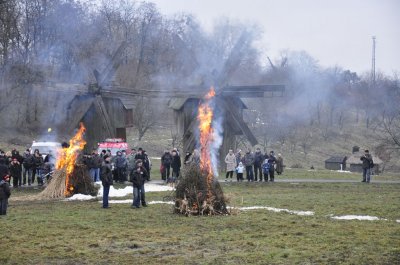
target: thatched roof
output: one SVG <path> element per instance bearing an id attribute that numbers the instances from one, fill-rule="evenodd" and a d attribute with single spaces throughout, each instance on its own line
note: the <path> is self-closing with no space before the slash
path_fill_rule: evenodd
<path id="1" fill-rule="evenodd" d="M 364 154 L 360 152 L 358 152 L 353 154 L 347 159 L 347 163 L 350 164 L 362 164 L 362 160 L 361 162 L 360 157 Z M 371 153 L 373 160 L 374 164 L 381 164 L 384 162 L 378 157 Z"/>

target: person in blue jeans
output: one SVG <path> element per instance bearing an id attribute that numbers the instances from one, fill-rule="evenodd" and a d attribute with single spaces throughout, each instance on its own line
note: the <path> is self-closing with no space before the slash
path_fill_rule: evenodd
<path id="1" fill-rule="evenodd" d="M 100 178 L 102 182 L 103 188 L 103 203 L 102 207 L 105 208 L 109 208 L 109 204 L 108 202 L 109 196 L 110 186 L 113 185 L 113 180 L 112 169 L 110 161 L 111 161 L 111 157 L 106 155 L 104 158 L 104 161 L 101 168 Z"/>
<path id="2" fill-rule="evenodd" d="M 148 174 L 146 170 L 142 165 L 142 162 L 138 159 L 137 166 L 131 171 L 130 175 L 130 179 L 133 185 L 133 201 L 132 208 L 140 208 L 140 203 L 144 207 L 148 206 L 147 205 L 145 201 L 145 193 L 144 184 L 145 182 L 148 178 Z"/>
<path id="3" fill-rule="evenodd" d="M 364 154 L 360 159 L 362 162 L 363 176 L 362 174 L 363 179 L 362 182 L 370 183 L 371 170 L 374 166 L 373 160 L 371 154 L 370 156 L 369 150 L 365 150 L 364 153 Z"/>
<path id="4" fill-rule="evenodd" d="M 93 181 L 96 182 L 100 181 L 100 169 L 102 165 L 103 159 L 98 153 L 96 149 L 93 149 L 92 154 L 90 160 L 89 167 L 90 165 L 90 169 L 89 171 Z"/>

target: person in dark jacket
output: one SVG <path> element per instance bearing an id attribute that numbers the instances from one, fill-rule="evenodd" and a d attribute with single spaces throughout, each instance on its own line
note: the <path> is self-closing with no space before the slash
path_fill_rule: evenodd
<path id="1" fill-rule="evenodd" d="M 23 185 L 27 184 L 26 183 L 26 178 L 28 178 L 28 185 L 30 186 L 32 182 L 33 171 L 34 167 L 34 159 L 32 154 L 31 154 L 29 149 L 28 149 L 24 152 L 23 159 Z"/>
<path id="2" fill-rule="evenodd" d="M 140 201 L 143 207 L 147 207 L 147 205 L 145 199 L 145 192 L 144 183 L 149 180 L 149 176 L 147 171 L 143 164 L 143 161 L 139 159 L 140 160 L 137 160 L 136 166 L 131 170 L 130 175 L 130 182 L 134 183 L 134 173 L 136 172 L 140 172 L 142 183 L 141 181 L 137 182 L 136 183 L 137 192 L 137 196 L 140 196 L 139 204 L 135 204 L 135 198 L 134 196 L 132 207 L 139 208 L 135 206 L 140 206 Z M 135 197 L 135 186 L 133 186 L 134 190 L 133 196 L 134 195 Z M 137 185 L 141 184 L 141 186 L 140 187 Z"/>
<path id="3" fill-rule="evenodd" d="M 9 166 L 10 175 L 13 181 L 13 187 L 15 188 L 19 188 L 17 187 L 21 186 L 22 174 L 22 167 L 20 163 L 17 159 L 18 158 L 13 158 L 12 161 Z"/>
<path id="4" fill-rule="evenodd" d="M 173 150 L 172 153 L 172 161 L 171 165 L 172 169 L 172 178 L 168 181 L 171 183 L 175 183 L 175 182 L 179 176 L 180 172 L 181 164 L 181 159 L 177 152 L 178 151 Z"/>
<path id="5" fill-rule="evenodd" d="M 260 148 L 256 148 L 256 152 L 254 154 L 254 176 L 255 181 L 258 181 L 258 177 L 259 175 L 259 180 L 261 183 L 263 175 L 262 170 L 262 165 L 264 160 L 263 155 L 261 152 Z"/>
<path id="6" fill-rule="evenodd" d="M 252 182 L 254 180 L 253 171 L 254 159 L 254 155 L 251 153 L 251 149 L 249 149 L 244 156 L 244 158 L 243 159 L 246 170 L 246 175 L 248 182 Z"/>
<path id="7" fill-rule="evenodd" d="M 274 182 L 274 176 L 276 160 L 274 153 L 274 151 L 271 151 L 268 157 L 269 169 L 269 174 L 270 182 Z"/>
<path id="8" fill-rule="evenodd" d="M 113 183 L 112 169 L 110 161 L 111 161 L 111 157 L 106 155 L 104 157 L 104 161 L 101 168 L 100 178 L 102 182 L 103 188 L 103 203 L 102 207 L 105 208 L 109 208 L 109 204 L 108 202 L 110 187 Z"/>
<path id="9" fill-rule="evenodd" d="M 0 157 L 0 180 L 2 180 L 4 176 L 9 175 L 9 170 L 8 166 L 7 166 L 4 158 L 2 157 Z"/>
<path id="10" fill-rule="evenodd" d="M 239 148 L 239 150 L 237 150 L 236 157 L 236 167 L 238 166 L 241 161 L 243 164 L 243 159 L 242 152 Z"/>
<path id="11" fill-rule="evenodd" d="M 150 181 L 151 175 L 151 162 L 149 157 L 146 151 L 144 149 L 143 151 L 144 158 L 143 163 L 143 165 L 146 170 L 148 174 L 148 179 L 146 180 Z"/>
<path id="12" fill-rule="evenodd" d="M 145 181 L 148 177 L 146 169 L 140 164 L 143 162 L 139 162 L 136 168 L 133 169 L 130 174 L 130 179 L 133 185 L 133 199 L 132 208 L 140 208 L 140 206 L 141 202 L 143 207 L 146 207 L 147 205 L 145 201 L 145 194 L 144 185 Z"/>
<path id="13" fill-rule="evenodd" d="M 7 211 L 8 203 L 8 198 L 10 197 L 11 193 L 9 185 L 9 174 L 5 175 L 0 178 L 0 215 L 6 215 Z M 0 167 L 2 166 L 1 164 Z"/>
<path id="14" fill-rule="evenodd" d="M 118 182 L 125 182 L 126 180 L 124 173 L 128 164 L 127 165 L 127 161 L 126 157 L 123 156 L 121 151 L 118 151 L 115 160 L 114 159 L 116 173 L 115 177 L 115 181 Z"/>
<path id="15" fill-rule="evenodd" d="M 363 176 L 362 174 L 363 179 L 362 182 L 364 182 L 369 183 L 370 181 L 371 172 L 371 168 L 373 168 L 373 161 L 372 157 L 369 152 L 369 150 L 366 150 L 365 149 L 364 154 L 360 159 L 362 162 Z"/>
<path id="16" fill-rule="evenodd" d="M 41 170 L 41 168 L 43 164 L 43 158 L 38 149 L 36 149 L 34 150 L 33 159 L 33 169 L 32 180 L 32 184 L 34 183 L 35 179 L 36 175 L 37 176 L 38 184 L 40 184 Z"/>
<path id="17" fill-rule="evenodd" d="M 90 161 L 90 170 L 89 168 L 90 174 L 94 182 L 96 182 L 100 181 L 100 169 L 102 165 L 103 159 L 98 153 L 99 152 L 95 149 L 93 149 Z"/>
<path id="18" fill-rule="evenodd" d="M 56 158 L 51 150 L 49 150 L 49 153 L 45 156 L 44 161 L 44 163 L 50 163 L 55 164 L 56 162 Z"/>
<path id="19" fill-rule="evenodd" d="M 171 164 L 173 159 L 172 156 L 168 150 L 165 150 L 165 151 L 161 158 L 162 172 L 161 171 L 162 179 L 162 180 L 166 180 L 170 178 L 170 172 Z"/>

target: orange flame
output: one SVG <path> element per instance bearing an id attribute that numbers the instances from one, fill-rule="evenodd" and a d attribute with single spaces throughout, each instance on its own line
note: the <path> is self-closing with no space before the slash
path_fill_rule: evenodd
<path id="1" fill-rule="evenodd" d="M 213 180 L 212 166 L 211 161 L 210 146 L 213 140 L 213 127 L 212 129 L 213 110 L 210 104 L 211 99 L 215 96 L 215 91 L 213 87 L 211 87 L 210 90 L 205 97 L 205 102 L 199 105 L 197 118 L 199 122 L 200 138 L 201 151 L 200 154 L 200 166 L 203 172 L 207 173 L 207 184 L 208 190 L 207 197 L 211 197 L 211 187 Z"/>
<path id="2" fill-rule="evenodd" d="M 80 151 L 82 150 L 86 144 L 86 142 L 83 138 L 86 129 L 82 123 L 80 123 L 80 127 L 78 131 L 75 135 L 69 142 L 70 146 L 62 150 L 60 155 L 56 164 L 56 169 L 60 169 L 65 168 L 66 170 L 66 188 L 64 193 L 65 197 L 71 195 L 74 189 L 70 182 L 70 178 L 73 171 L 75 163 Z"/>

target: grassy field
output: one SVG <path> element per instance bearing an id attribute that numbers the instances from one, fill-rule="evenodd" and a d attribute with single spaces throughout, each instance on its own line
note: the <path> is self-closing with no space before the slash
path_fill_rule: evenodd
<path id="1" fill-rule="evenodd" d="M 263 206 L 315 212 L 314 216 L 300 216 L 292 214 L 271 212 L 264 209 L 240 212 L 229 216 L 199 217 L 185 217 L 172 214 L 171 205 L 161 204 L 153 204 L 146 208 L 131 209 L 128 204 L 113 204 L 110 209 L 102 209 L 98 201 L 72 202 L 11 201 L 8 216 L 0 218 L 1 253 L 0 264 L 205 264 L 400 264 L 400 223 L 396 222 L 400 217 L 400 184 L 324 183 L 262 183 L 223 183 L 223 188 L 231 206 Z M 332 220 L 329 215 L 368 215 L 388 219 L 378 221 Z M 162 200 L 169 192 L 147 193 L 147 201 Z M 25 189 L 14 193 L 13 198 L 39 192 Z"/>

